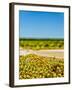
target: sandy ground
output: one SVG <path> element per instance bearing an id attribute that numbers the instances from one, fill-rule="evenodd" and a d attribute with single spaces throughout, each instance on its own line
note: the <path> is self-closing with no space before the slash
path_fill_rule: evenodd
<path id="1" fill-rule="evenodd" d="M 42 56 L 55 57 L 60 58 L 64 58 L 64 50 L 25 50 L 20 48 L 20 55 L 21 55 L 34 54 Z"/>

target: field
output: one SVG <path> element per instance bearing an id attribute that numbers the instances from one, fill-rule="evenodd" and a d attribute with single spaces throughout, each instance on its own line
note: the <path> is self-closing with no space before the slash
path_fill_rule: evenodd
<path id="1" fill-rule="evenodd" d="M 24 48 L 25 49 L 39 50 L 43 50 L 52 49 L 64 49 L 64 40 L 62 39 L 20 39 L 20 47 Z"/>
<path id="2" fill-rule="evenodd" d="M 60 77 L 64 77 L 64 50 L 63 52 L 64 46 L 64 40 L 62 39 L 20 39 L 19 46 L 20 44 L 20 54 L 19 58 L 20 56 L 19 63 L 19 79 L 26 79 L 41 78 L 53 78 Z"/>

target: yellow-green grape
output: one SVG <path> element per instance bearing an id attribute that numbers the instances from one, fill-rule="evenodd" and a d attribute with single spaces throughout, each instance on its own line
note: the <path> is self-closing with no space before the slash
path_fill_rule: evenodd
<path id="1" fill-rule="evenodd" d="M 49 78 L 60 77 L 64 77 L 64 60 L 60 58 L 50 57 L 46 57 L 33 54 L 31 54 L 24 56 L 20 56 L 19 67 L 19 79 L 26 79 L 41 78 Z"/>

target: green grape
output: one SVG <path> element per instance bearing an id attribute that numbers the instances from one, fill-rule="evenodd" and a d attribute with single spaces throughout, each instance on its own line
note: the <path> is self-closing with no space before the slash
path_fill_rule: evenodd
<path id="1" fill-rule="evenodd" d="M 60 77 L 64 77 L 64 60 L 62 59 L 57 58 L 53 57 L 46 57 L 33 54 L 31 54 L 24 56 L 20 56 L 19 67 L 19 79 L 26 79 L 41 78 L 49 78 Z"/>

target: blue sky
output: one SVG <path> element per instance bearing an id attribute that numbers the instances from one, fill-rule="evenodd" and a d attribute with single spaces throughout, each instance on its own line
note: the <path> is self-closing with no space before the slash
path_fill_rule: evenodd
<path id="1" fill-rule="evenodd" d="M 31 11 L 24 11 L 20 10 L 19 13 L 19 24 L 20 34 L 20 38 L 64 38 L 64 13 L 54 12 L 45 12 Z"/>

